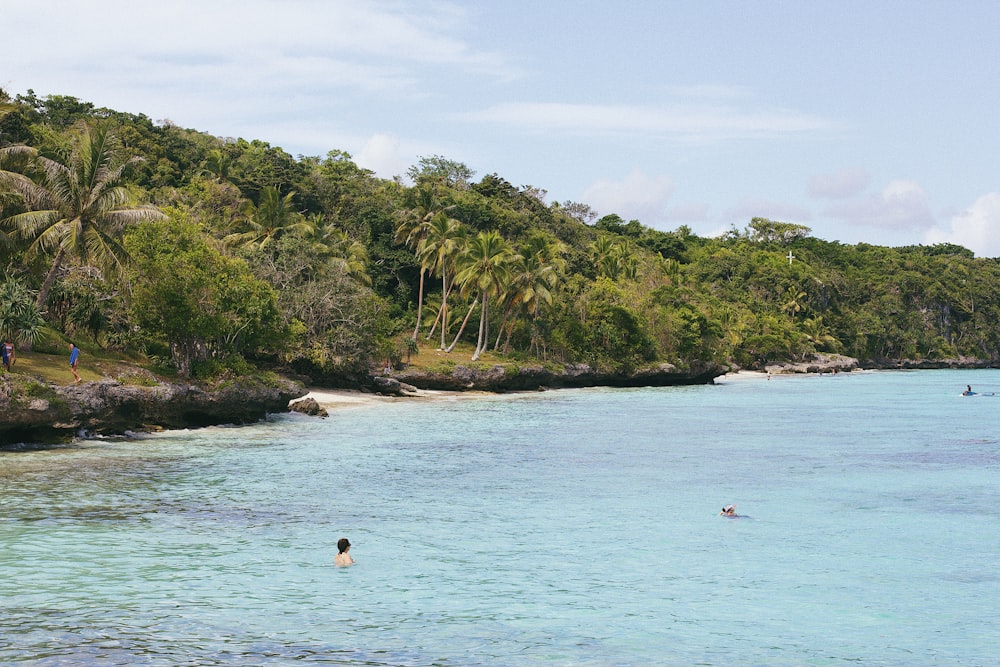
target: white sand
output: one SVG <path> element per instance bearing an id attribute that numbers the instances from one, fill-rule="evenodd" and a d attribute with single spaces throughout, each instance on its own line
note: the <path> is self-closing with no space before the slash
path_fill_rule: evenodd
<path id="1" fill-rule="evenodd" d="M 739 371 L 726 374 L 715 378 L 715 383 L 725 382 L 751 380 L 766 380 L 769 374 L 765 372 L 755 371 Z"/>
<path id="2" fill-rule="evenodd" d="M 460 397 L 462 393 L 456 392 L 425 390 L 419 390 L 405 396 L 386 396 L 354 390 L 311 389 L 305 396 L 292 400 L 291 404 L 308 398 L 312 398 L 325 409 L 351 407 L 361 407 L 402 400 L 453 399 Z"/>

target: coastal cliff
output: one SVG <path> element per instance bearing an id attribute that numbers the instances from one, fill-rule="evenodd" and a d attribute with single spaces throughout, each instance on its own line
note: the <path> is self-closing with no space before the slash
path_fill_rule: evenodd
<path id="1" fill-rule="evenodd" d="M 0 409 L 4 415 L 0 423 L 0 447 L 20 443 L 49 443 L 66 441 L 82 433 L 93 435 L 119 435 L 129 431 L 191 428 L 222 424 L 240 424 L 258 421 L 270 413 L 287 411 L 289 401 L 307 394 L 302 384 L 281 378 L 265 383 L 257 379 L 241 378 L 210 388 L 187 384 L 160 383 L 155 386 L 134 386 L 109 379 L 66 386 L 47 384 L 30 377 L 6 375 L 0 381 Z"/>
<path id="2" fill-rule="evenodd" d="M 211 387 L 159 382 L 151 386 L 128 384 L 110 378 L 61 387 L 27 375 L 6 375 L 0 378 L 0 448 L 25 443 L 61 443 L 80 435 L 118 435 L 133 431 L 192 428 L 214 425 L 253 423 L 270 414 L 289 411 L 289 402 L 308 393 L 302 383 L 277 376 L 266 384 L 257 379 L 241 377 Z M 404 395 L 416 388 L 458 391 L 513 391 L 592 386 L 660 386 L 694 384 L 708 384 L 728 370 L 725 366 L 704 363 L 685 370 L 670 364 L 660 364 L 625 373 L 599 371 L 584 363 L 553 368 L 537 365 L 496 365 L 477 367 L 459 365 L 448 371 L 416 369 L 394 372 L 391 377 L 373 376 L 356 387 L 384 394 Z"/>
<path id="3" fill-rule="evenodd" d="M 874 359 L 861 360 L 843 355 L 818 353 L 801 362 L 777 362 L 766 364 L 762 370 L 772 374 L 788 374 L 846 372 L 863 369 L 872 370 L 908 370 L 997 368 L 998 364 L 993 360 L 970 357 L 919 359 Z"/>
<path id="4" fill-rule="evenodd" d="M 511 364 L 476 367 L 458 365 L 449 371 L 418 369 L 405 369 L 393 372 L 391 378 L 420 389 L 463 391 L 471 390 L 497 392 L 535 390 L 545 388 L 563 388 L 601 386 L 621 387 L 708 384 L 728 371 L 728 367 L 712 363 L 698 363 L 687 369 L 681 369 L 671 364 L 663 363 L 626 372 L 601 371 L 586 364 L 571 364 L 554 368 L 536 364 L 518 365 Z"/>

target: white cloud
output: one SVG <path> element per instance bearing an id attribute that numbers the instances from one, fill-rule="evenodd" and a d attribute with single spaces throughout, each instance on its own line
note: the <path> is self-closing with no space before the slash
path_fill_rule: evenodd
<path id="1" fill-rule="evenodd" d="M 683 104 L 667 106 L 601 105 L 562 103 L 536 103 L 514 102 L 498 104 L 480 111 L 462 115 L 462 119 L 478 122 L 503 124 L 537 132 L 563 132 L 581 134 L 620 134 L 665 135 L 688 140 L 715 140 L 825 131 L 833 127 L 831 122 L 822 118 L 788 110 L 746 110 L 716 105 Z"/>
<path id="2" fill-rule="evenodd" d="M 920 185 L 912 181 L 893 180 L 880 193 L 858 201 L 848 201 L 830 206 L 825 213 L 855 226 L 895 230 L 924 230 L 935 225 L 935 218 L 931 210 L 927 193 Z"/>
<path id="3" fill-rule="evenodd" d="M 669 207 L 666 211 L 664 218 L 667 221 L 674 223 L 697 223 L 709 221 L 709 214 L 710 206 L 705 203 L 685 203 Z"/>
<path id="4" fill-rule="evenodd" d="M 994 192 L 979 197 L 970 208 L 952 217 L 950 223 L 951 229 L 947 231 L 936 228 L 929 230 L 925 238 L 928 244 L 948 242 L 961 245 L 972 250 L 980 257 L 1000 257 L 1000 193 Z"/>
<path id="5" fill-rule="evenodd" d="M 868 187 L 870 180 L 868 172 L 863 169 L 857 168 L 855 169 L 844 169 L 832 174 L 821 174 L 812 176 L 809 181 L 807 191 L 810 197 L 833 199 L 846 199 L 860 194 Z"/>
<path id="6" fill-rule="evenodd" d="M 404 175 L 408 167 L 407 161 L 401 156 L 399 139 L 385 134 L 375 134 L 369 138 L 355 158 L 356 165 L 371 170 L 379 177 L 390 179 L 398 175 Z"/>
<path id="7" fill-rule="evenodd" d="M 616 181 L 605 179 L 597 181 L 588 187 L 583 194 L 582 201 L 598 211 L 601 216 L 614 213 L 626 220 L 636 219 L 646 225 L 651 226 L 665 217 L 666 205 L 673 192 L 673 180 L 667 176 L 649 177 L 638 169 L 634 170 L 622 180 Z"/>
<path id="8" fill-rule="evenodd" d="M 4 3 L 4 25 L 18 27 L 4 32 L 6 65 L 0 73 L 0 85 L 13 95 L 32 88 L 41 96 L 52 94 L 76 96 L 101 106 L 175 119 L 180 125 L 230 134 L 264 125 L 276 117 L 296 116 L 298 122 L 319 123 L 334 117 L 348 123 L 344 109 L 351 111 L 376 98 L 382 106 L 427 96 L 429 80 L 443 75 L 508 79 L 518 74 L 502 55 L 481 49 L 464 38 L 474 17 L 458 4 L 436 0 L 402 3 L 355 0 L 173 0 L 168 3 L 144 4 L 140 10 L 126 0 L 33 0 L 29 3 Z"/>
<path id="9" fill-rule="evenodd" d="M 237 62 L 283 56 L 296 60 L 311 55 L 329 56 L 336 54 L 362 62 L 380 58 L 388 62 L 412 62 L 453 65 L 479 72 L 485 70 L 504 71 L 508 66 L 502 56 L 477 49 L 460 37 L 471 18 L 456 4 L 431 0 L 417 3 L 389 3 L 360 0 L 172 0 L 168 3 L 150 4 L 137 11 L 134 3 L 124 0 L 35 0 L 4 8 L 5 24 L 22 28 L 4 35 L 8 47 L 37 44 L 37 32 L 31 28 L 44 28 L 46 49 L 24 49 L 32 62 L 65 64 L 73 56 L 95 64 L 108 55 L 139 54 L 152 60 L 175 61 L 185 59 L 190 54 L 211 54 L 225 62 Z M 100 38 L 89 40 L 84 51 L 79 47 L 84 34 L 99 29 Z"/>

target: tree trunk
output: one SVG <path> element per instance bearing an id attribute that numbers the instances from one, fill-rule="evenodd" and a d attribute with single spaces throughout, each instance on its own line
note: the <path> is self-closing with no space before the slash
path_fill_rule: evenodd
<path id="1" fill-rule="evenodd" d="M 445 350 L 447 354 L 453 350 L 464 331 L 464 330 L 471 315 L 475 310 L 478 303 L 478 296 L 469 309 L 455 338 L 449 347 Z"/>
<path id="2" fill-rule="evenodd" d="M 484 292 L 483 296 L 481 310 L 481 319 L 479 327 L 479 334 L 476 349 L 471 359 L 473 361 L 477 361 L 482 353 L 485 349 L 485 344 L 488 344 L 488 310 L 489 294 Z M 484 339 L 487 341 L 484 345 Z"/>
<path id="3" fill-rule="evenodd" d="M 44 307 L 48 297 L 51 288 L 65 254 L 65 250 L 61 245 L 55 255 L 53 262 L 37 295 L 36 305 L 39 311 L 44 311 Z"/>
<path id="4" fill-rule="evenodd" d="M 421 323 L 424 286 L 424 271 L 421 267 L 418 294 L 418 306 L 416 323 L 412 339 L 417 340 Z"/>
<path id="5" fill-rule="evenodd" d="M 441 340 L 440 349 L 445 349 L 446 341 L 446 333 L 448 325 L 448 305 L 449 287 L 447 283 L 447 275 L 446 268 L 442 266 L 442 303 L 440 312 L 441 318 Z"/>
<path id="6" fill-rule="evenodd" d="M 510 342 L 513 329 L 516 323 L 516 319 L 512 318 L 511 319 L 508 324 L 507 328 L 507 332 L 504 345 L 503 352 L 504 355 L 508 355 L 510 351 Z"/>
<path id="7" fill-rule="evenodd" d="M 509 331 L 513 326 L 514 319 L 512 315 L 515 306 L 513 303 L 509 303 L 504 312 L 499 328 L 497 337 L 493 349 L 497 352 L 500 348 L 500 342 L 503 337 L 505 328 Z M 508 333 L 507 339 L 509 342 L 510 333 Z"/>

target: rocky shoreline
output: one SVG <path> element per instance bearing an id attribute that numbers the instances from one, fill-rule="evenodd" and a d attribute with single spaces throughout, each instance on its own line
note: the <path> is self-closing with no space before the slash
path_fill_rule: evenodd
<path id="1" fill-rule="evenodd" d="M 189 384 L 160 383 L 153 386 L 136 386 L 109 379 L 66 386 L 51 385 L 30 377 L 5 375 L 0 382 L 0 408 L 4 417 L 0 422 L 0 447 L 9 448 L 25 443 L 60 443 L 82 435 L 119 435 L 134 432 L 257 422 L 269 414 L 289 411 L 291 402 L 308 394 L 302 382 L 282 378 L 273 386 L 246 377 L 213 389 Z M 729 370 L 724 366 L 708 363 L 685 371 L 666 363 L 625 374 L 600 372 L 586 365 L 571 365 L 555 370 L 540 365 L 475 367 L 457 366 L 447 373 L 406 370 L 387 376 L 371 376 L 354 388 L 387 396 L 405 396 L 423 390 L 504 392 L 587 386 L 660 386 L 709 383 Z"/>
<path id="2" fill-rule="evenodd" d="M 82 435 L 120 435 L 134 432 L 250 423 L 293 409 L 309 413 L 308 406 L 289 407 L 292 402 L 308 394 L 304 382 L 280 377 L 266 384 L 254 378 L 240 378 L 212 387 L 173 383 L 138 386 L 109 379 L 66 386 L 52 385 L 28 376 L 6 375 L 0 378 L 0 448 L 17 448 L 23 443 L 42 444 L 66 442 Z M 411 368 L 369 377 L 355 384 L 355 390 L 386 396 L 416 396 L 420 391 L 481 392 L 500 392 L 600 386 L 624 387 L 710 384 L 733 369 L 720 364 L 706 363 L 682 369 L 668 363 L 650 366 L 627 373 L 604 372 L 585 364 L 560 366 L 528 365 L 456 366 L 446 372 Z M 980 368 L 999 367 L 995 362 L 972 358 L 925 360 L 862 361 L 841 355 L 821 354 L 803 362 L 767 364 L 763 370 L 770 374 L 835 373 L 866 369 L 895 369 Z"/>
<path id="3" fill-rule="evenodd" d="M 210 389 L 189 384 L 160 384 L 153 386 L 135 386 L 108 379 L 65 386 L 46 384 L 29 377 L 5 375 L 0 382 L 0 408 L 4 416 L 0 423 L 0 447 L 10 448 L 22 443 L 54 443 L 65 442 L 80 435 L 121 435 L 129 432 L 202 427 L 211 425 L 252 423 L 265 418 L 267 414 L 287 411 L 289 402 L 308 393 L 301 383 L 280 379 L 269 385 L 252 379 L 241 379 Z"/>
<path id="4" fill-rule="evenodd" d="M 850 372 L 856 370 L 919 370 L 942 369 L 976 369 L 1000 367 L 999 362 L 972 357 L 966 357 L 935 359 L 897 359 L 863 360 L 836 354 L 816 354 L 813 358 L 800 362 L 779 362 L 768 364 L 763 368 L 765 372 L 773 374 L 822 373 Z"/>
<path id="5" fill-rule="evenodd" d="M 711 384 L 714 379 L 726 373 L 730 368 L 719 364 L 706 363 L 694 365 L 687 369 L 680 369 L 672 364 L 662 363 L 626 373 L 601 371 L 586 364 L 570 364 L 556 368 L 548 367 L 539 364 L 517 365 L 510 364 L 476 368 L 459 365 L 447 373 L 427 371 L 422 369 L 405 369 L 381 378 L 374 378 L 375 384 L 390 379 L 421 389 L 457 391 L 475 391 L 498 392 L 599 386 L 620 387 L 688 385 L 693 384 Z"/>

